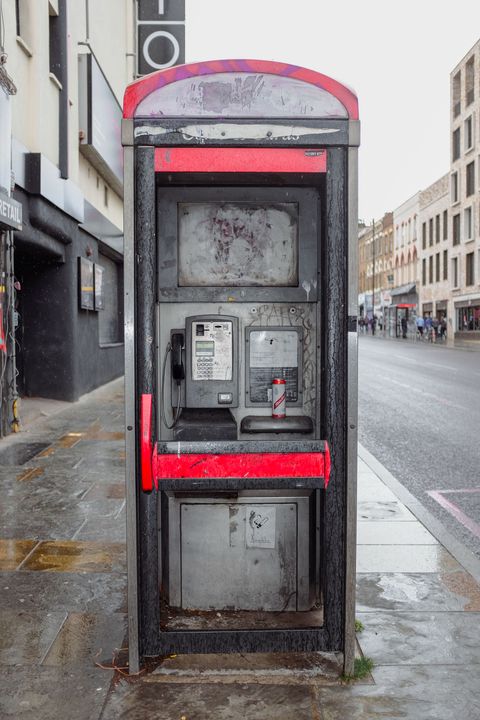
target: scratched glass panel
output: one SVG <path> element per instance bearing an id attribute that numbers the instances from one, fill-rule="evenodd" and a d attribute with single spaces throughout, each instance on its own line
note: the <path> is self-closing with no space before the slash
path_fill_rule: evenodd
<path id="1" fill-rule="evenodd" d="M 266 74 L 240 73 L 215 73 L 217 74 L 183 79 L 157 89 L 141 101 L 135 112 L 136 117 L 159 117 L 163 116 L 186 117 L 255 117 L 266 118 L 270 117 L 297 118 L 308 117 L 331 118 L 347 118 L 348 114 L 342 103 L 328 92 L 311 84 L 297 79 Z"/>
<path id="2" fill-rule="evenodd" d="M 201 203 L 178 203 L 178 261 L 180 286 L 236 287 L 257 286 L 298 286 L 298 203 L 274 203 L 268 204 L 249 202 L 205 202 Z"/>

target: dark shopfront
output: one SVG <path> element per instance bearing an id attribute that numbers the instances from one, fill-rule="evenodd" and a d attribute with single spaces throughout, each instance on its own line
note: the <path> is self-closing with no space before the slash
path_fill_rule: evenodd
<path id="1" fill-rule="evenodd" d="M 392 303 L 388 309 L 388 335 L 391 337 L 401 338 L 403 336 L 402 321 L 406 321 L 407 334 L 415 333 L 416 310 L 418 301 L 415 284 L 410 284 L 396 288 L 391 291 Z"/>
<path id="2" fill-rule="evenodd" d="M 122 256 L 83 229 L 77 220 L 42 198 L 17 190 L 16 198 L 22 202 L 24 218 L 23 231 L 14 234 L 16 343 L 17 351 L 17 383 L 20 396 L 32 396 L 74 401 L 87 392 L 122 374 L 123 370 L 123 339 L 122 282 L 123 260 Z M 81 260 L 90 270 L 91 279 L 85 284 L 80 277 Z M 95 274 L 102 286 L 97 288 L 98 299 L 95 305 L 94 286 Z M 86 295 L 90 299 L 85 303 L 80 299 Z"/>
<path id="3" fill-rule="evenodd" d="M 480 342 L 480 298 L 468 302 L 470 303 L 461 302 L 455 303 L 455 319 L 457 331 L 455 333 L 455 342 L 473 341 Z"/>

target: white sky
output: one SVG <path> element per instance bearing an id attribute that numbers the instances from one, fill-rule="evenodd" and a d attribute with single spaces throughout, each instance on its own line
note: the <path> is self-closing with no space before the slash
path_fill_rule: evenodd
<path id="1" fill-rule="evenodd" d="M 306 67 L 326 74 L 352 87 L 359 97 L 362 140 L 360 151 L 359 216 L 367 221 L 397 207 L 417 191 L 426 187 L 448 171 L 450 150 L 449 87 L 450 72 L 480 37 L 480 0 L 456 0 L 452 4 L 438 0 L 333 0 L 328 3 L 315 0 L 186 0 L 186 61 L 237 58 L 276 60 Z M 480 81 L 476 78 L 476 90 L 480 93 Z"/>

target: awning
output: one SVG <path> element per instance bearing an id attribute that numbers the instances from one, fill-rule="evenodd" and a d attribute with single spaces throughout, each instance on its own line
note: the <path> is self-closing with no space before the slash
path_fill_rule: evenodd
<path id="1" fill-rule="evenodd" d="M 416 292 L 416 285 L 415 283 L 406 285 L 395 288 L 390 291 L 392 296 L 405 295 L 411 294 Z"/>

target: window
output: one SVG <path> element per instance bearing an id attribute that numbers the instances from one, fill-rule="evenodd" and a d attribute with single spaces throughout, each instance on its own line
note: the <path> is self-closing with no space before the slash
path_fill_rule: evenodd
<path id="1" fill-rule="evenodd" d="M 453 288 L 457 288 L 458 286 L 458 259 L 457 257 L 452 259 L 452 276 Z"/>
<path id="2" fill-rule="evenodd" d="M 454 215 L 452 219 L 452 227 L 453 245 L 458 245 L 460 242 L 460 213 Z"/>
<path id="3" fill-rule="evenodd" d="M 465 241 L 473 239 L 473 208 L 469 207 L 464 210 L 464 237 Z"/>
<path id="4" fill-rule="evenodd" d="M 474 284 L 474 252 L 466 254 L 466 286 L 470 286 Z"/>
<path id="5" fill-rule="evenodd" d="M 440 242 L 440 216 L 441 215 L 437 214 L 435 220 L 435 242 L 438 243 Z"/>
<path id="6" fill-rule="evenodd" d="M 465 68 L 465 86 L 466 102 L 466 106 L 470 105 L 474 100 L 475 92 L 474 94 L 475 75 L 474 64 L 475 58 L 473 55 L 467 62 Z"/>
<path id="7" fill-rule="evenodd" d="M 452 134 L 452 161 L 455 161 L 459 159 L 461 154 L 461 141 L 460 128 L 457 128 Z"/>
<path id="8" fill-rule="evenodd" d="M 29 20 L 29 13 L 28 0 L 15 0 L 15 8 L 16 14 L 15 18 L 16 24 L 16 32 L 17 40 L 20 46 L 28 56 L 32 56 L 32 52 L 29 46 L 31 42 L 31 24 Z"/>
<path id="9" fill-rule="evenodd" d="M 429 221 L 429 246 L 432 246 L 433 244 L 433 219 L 432 217 Z"/>
<path id="10" fill-rule="evenodd" d="M 432 254 L 429 258 L 429 282 L 430 284 L 433 283 L 433 256 Z"/>
<path id="11" fill-rule="evenodd" d="M 469 331 L 476 331 L 480 330 L 480 306 L 473 306 L 469 307 L 457 308 L 457 324 L 458 330 Z"/>
<path id="12" fill-rule="evenodd" d="M 98 311 L 99 331 L 99 343 L 102 345 L 116 343 L 121 343 L 123 340 L 123 309 L 122 300 L 123 296 L 122 275 L 122 266 L 104 255 L 99 255 L 99 263 L 103 269 L 103 282 L 104 308 Z"/>
<path id="13" fill-rule="evenodd" d="M 448 210 L 443 211 L 443 240 L 447 240 L 448 238 Z"/>
<path id="14" fill-rule="evenodd" d="M 422 285 L 425 286 L 426 284 L 426 260 L 427 259 L 423 258 L 422 263 Z"/>
<path id="15" fill-rule="evenodd" d="M 464 146 L 465 152 L 473 147 L 474 140 L 473 135 L 473 117 L 471 116 L 465 120 L 464 127 Z"/>
<path id="16" fill-rule="evenodd" d="M 439 282 L 440 280 L 440 253 L 436 253 L 435 260 L 435 282 Z"/>
<path id="17" fill-rule="evenodd" d="M 422 248 L 425 249 L 426 247 L 427 226 L 426 222 L 423 222 L 422 227 Z"/>
<path id="18" fill-rule="evenodd" d="M 467 197 L 475 193 L 475 162 L 473 161 L 466 166 L 466 195 Z"/>
<path id="19" fill-rule="evenodd" d="M 448 251 L 444 249 L 443 254 L 443 279 L 446 280 L 448 279 Z"/>
<path id="20" fill-rule="evenodd" d="M 53 8 L 51 3 L 49 3 L 49 71 L 57 80 L 60 85 L 60 79 L 62 75 L 61 69 L 62 59 L 61 55 L 62 49 L 62 29 L 57 10 Z"/>
<path id="21" fill-rule="evenodd" d="M 451 176 L 451 197 L 452 203 L 455 203 L 459 201 L 459 191 L 458 172 L 454 172 Z"/>
<path id="22" fill-rule="evenodd" d="M 453 114 L 454 119 L 460 114 L 461 110 L 461 70 L 453 77 L 452 92 Z"/>

